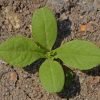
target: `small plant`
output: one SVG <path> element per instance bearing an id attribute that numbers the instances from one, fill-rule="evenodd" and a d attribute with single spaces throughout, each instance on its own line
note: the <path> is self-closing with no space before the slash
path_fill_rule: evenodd
<path id="1" fill-rule="evenodd" d="M 45 7 L 37 10 L 35 12 L 32 19 L 32 32 L 33 38 L 30 39 L 22 36 L 16 36 L 11 38 L 0 44 L 0 58 L 5 61 L 9 63 L 11 65 L 19 67 L 24 67 L 27 65 L 29 65 L 40 58 L 46 58 L 46 59 L 39 69 L 39 76 L 44 88 L 49 92 L 60 92 L 63 88 L 65 81 L 65 77 L 63 69 L 59 63 L 54 59 L 61 59 L 65 65 L 66 64 L 68 68 L 76 68 L 82 70 L 87 70 L 92 68 L 100 64 L 100 49 L 90 42 L 81 40 L 74 40 L 63 44 L 58 48 L 54 50 L 52 50 L 52 48 L 55 42 L 57 35 L 57 25 L 56 20 L 51 10 Z"/>

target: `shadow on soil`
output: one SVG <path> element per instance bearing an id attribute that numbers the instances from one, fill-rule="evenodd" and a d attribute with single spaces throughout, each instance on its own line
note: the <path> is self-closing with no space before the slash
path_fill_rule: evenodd
<path id="1" fill-rule="evenodd" d="M 33 74 L 38 71 L 41 65 L 45 60 L 46 59 L 40 59 L 36 61 L 30 65 L 25 67 L 24 70 L 32 74 Z"/>
<path id="2" fill-rule="evenodd" d="M 71 27 L 72 23 L 70 19 L 68 18 L 64 20 L 60 21 L 59 19 L 57 23 L 58 27 L 58 32 L 56 41 L 53 47 L 53 49 L 55 49 L 59 47 L 64 39 L 64 38 L 68 37 L 71 33 Z"/>
<path id="3" fill-rule="evenodd" d="M 80 94 L 80 85 L 79 78 L 80 77 L 76 76 L 72 79 L 74 80 L 70 83 L 72 84 L 66 85 L 65 85 L 63 90 L 59 93 L 58 92 L 58 96 L 60 96 L 60 97 L 65 99 L 68 100 L 70 99 L 68 98 L 72 98 L 75 97 L 75 96 Z"/>
<path id="4" fill-rule="evenodd" d="M 100 76 L 100 65 L 92 69 L 85 71 L 81 71 L 83 72 L 87 74 L 87 75 L 96 76 Z"/>
<path id="5" fill-rule="evenodd" d="M 60 63 L 60 64 L 63 68 L 65 76 L 65 83 L 64 88 L 59 94 L 58 92 L 58 96 L 67 100 L 69 100 L 69 98 L 71 98 L 75 97 L 75 96 L 80 94 L 80 87 L 79 76 L 76 75 L 73 71 L 63 64 L 63 63 L 60 59 L 56 59 L 56 61 Z"/>

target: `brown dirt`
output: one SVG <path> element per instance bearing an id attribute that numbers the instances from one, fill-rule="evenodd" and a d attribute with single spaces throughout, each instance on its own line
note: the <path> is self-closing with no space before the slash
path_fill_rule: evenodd
<path id="1" fill-rule="evenodd" d="M 88 40 L 94 43 L 100 48 L 100 5 L 99 0 L 0 0 L 0 42 L 4 41 L 8 38 L 15 35 L 20 34 L 26 36 L 30 38 L 31 36 L 31 22 L 32 14 L 34 10 L 43 6 L 49 6 L 54 12 L 56 16 L 58 24 L 58 37 L 56 42 L 54 48 L 58 47 L 61 43 L 69 41 L 75 39 L 81 39 Z M 70 86 L 64 88 L 64 89 L 61 93 L 55 94 L 51 94 L 46 92 L 41 85 L 38 74 L 38 66 L 41 62 L 41 60 L 29 66 L 25 69 L 15 68 L 12 66 L 10 66 L 4 62 L 0 60 L 0 100 L 99 100 L 100 98 L 100 67 L 98 67 L 88 71 L 84 71 L 74 70 L 76 74 L 74 81 Z M 79 26 L 84 24 L 87 26 L 85 31 L 81 31 Z"/>

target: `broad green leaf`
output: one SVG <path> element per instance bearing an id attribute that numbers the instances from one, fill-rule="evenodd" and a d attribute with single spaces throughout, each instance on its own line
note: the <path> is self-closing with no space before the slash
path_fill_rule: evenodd
<path id="1" fill-rule="evenodd" d="M 1 44 L 0 45 L 0 59 L 1 59 L 12 65 L 20 67 L 25 67 L 25 66 L 30 64 L 38 59 L 42 57 L 42 53 L 40 53 L 40 51 L 36 44 L 30 39 L 29 39 L 25 37 L 19 36 L 14 36 L 16 37 L 12 37 L 12 38 L 7 40 Z"/>
<path id="2" fill-rule="evenodd" d="M 100 64 L 100 49 L 90 42 L 86 41 L 78 40 L 73 40 L 73 41 L 63 44 L 61 47 L 55 50 L 57 53 L 57 54 L 56 58 L 60 58 L 64 63 L 70 67 L 77 68 L 81 70 L 85 70 L 90 69 L 94 67 L 95 67 Z"/>
<path id="3" fill-rule="evenodd" d="M 51 50 L 52 46 L 53 46 L 57 36 L 57 25 L 55 17 L 53 13 L 49 8 L 45 7 L 44 7 L 42 8 L 41 8 L 35 11 L 33 15 L 32 22 L 32 31 L 33 37 L 35 41 L 36 42 L 37 42 L 44 47 L 49 50 Z"/>
<path id="4" fill-rule="evenodd" d="M 58 62 L 54 61 L 51 59 L 47 59 L 42 65 L 40 68 L 39 72 L 39 76 L 42 84 L 45 89 L 49 92 L 60 92 L 63 88 L 65 79 L 64 78 L 64 73 L 62 68 Z"/>

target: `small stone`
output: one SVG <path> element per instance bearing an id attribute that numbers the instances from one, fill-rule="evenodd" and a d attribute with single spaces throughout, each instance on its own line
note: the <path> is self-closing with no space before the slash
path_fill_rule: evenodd
<path id="1" fill-rule="evenodd" d="M 20 28 L 20 21 L 17 14 L 13 13 L 10 13 L 12 14 L 8 16 L 8 18 L 14 28 L 16 29 Z"/>
<path id="2" fill-rule="evenodd" d="M 87 25 L 87 31 L 93 32 L 94 30 L 91 22 L 90 21 Z"/>
<path id="3" fill-rule="evenodd" d="M 20 22 L 19 15 L 16 13 L 10 10 L 12 9 L 8 6 L 6 7 L 4 12 L 6 13 L 6 20 L 10 22 L 13 27 L 14 28 L 16 29 L 20 28 Z"/>
<path id="4" fill-rule="evenodd" d="M 100 91 L 98 91 L 98 100 L 100 99 Z"/>
<path id="5" fill-rule="evenodd" d="M 94 4 L 93 4 L 95 9 L 96 9 L 100 10 L 100 0 L 94 0 Z"/>
<path id="6" fill-rule="evenodd" d="M 87 25 L 85 24 L 81 24 L 80 27 L 80 31 L 82 32 L 86 32 L 87 28 Z"/>
<path id="7" fill-rule="evenodd" d="M 17 81 L 17 73 L 15 72 L 11 72 L 10 75 L 10 80 L 13 81 Z"/>

